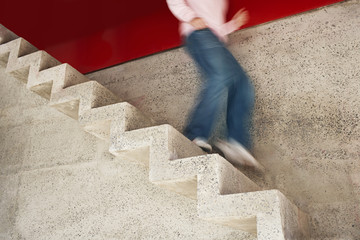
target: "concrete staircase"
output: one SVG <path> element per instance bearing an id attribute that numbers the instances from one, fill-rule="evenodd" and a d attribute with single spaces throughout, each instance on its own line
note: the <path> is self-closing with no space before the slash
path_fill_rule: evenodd
<path id="1" fill-rule="evenodd" d="M 151 182 L 163 188 L 171 190 L 190 198 L 197 199 L 198 216 L 203 219 L 255 234 L 258 239 L 304 239 L 308 238 L 307 216 L 293 204 L 278 190 L 263 190 L 251 180 L 219 155 L 215 154 L 207 155 L 200 149 L 170 125 L 157 125 L 150 119 L 129 103 L 122 101 L 110 91 L 96 81 L 91 81 L 68 64 L 62 64 L 44 51 L 39 51 L 24 39 L 18 38 L 0 24 L 0 65 L 5 68 L 7 73 L 26 83 L 28 89 L 49 100 L 50 106 L 79 121 L 84 130 L 103 140 L 110 142 L 110 152 L 117 156 L 139 162 L 149 168 L 149 178 Z"/>

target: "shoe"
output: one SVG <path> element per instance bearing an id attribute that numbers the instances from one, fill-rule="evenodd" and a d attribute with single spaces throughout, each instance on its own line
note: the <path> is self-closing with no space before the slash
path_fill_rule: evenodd
<path id="1" fill-rule="evenodd" d="M 263 170 L 263 166 L 246 150 L 246 148 L 236 141 L 231 139 L 231 140 L 227 142 L 227 141 L 220 140 L 215 144 L 223 153 L 226 159 L 235 166 L 248 166 L 256 168 L 260 170 Z"/>
<path id="2" fill-rule="evenodd" d="M 209 144 L 207 142 L 204 138 L 198 137 L 196 138 L 192 141 L 192 142 L 196 144 L 198 146 L 203 150 L 208 153 L 210 153 L 212 150 L 212 146 Z"/>

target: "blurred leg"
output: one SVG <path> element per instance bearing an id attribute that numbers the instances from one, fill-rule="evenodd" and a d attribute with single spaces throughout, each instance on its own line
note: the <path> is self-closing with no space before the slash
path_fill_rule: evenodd
<path id="1" fill-rule="evenodd" d="M 204 29 L 192 33 L 187 39 L 186 45 L 189 52 L 197 64 L 203 74 L 205 82 L 204 87 L 200 95 L 199 101 L 192 113 L 185 131 L 185 135 L 191 140 L 197 137 L 208 139 L 210 135 L 219 110 L 222 95 L 228 90 L 227 122 L 228 132 L 228 137 L 238 141 L 246 147 L 250 147 L 251 141 L 249 131 L 249 122 L 254 100 L 254 95 L 253 88 L 247 76 L 231 53 L 227 49 L 221 41 L 208 29 Z"/>
<path id="2" fill-rule="evenodd" d="M 198 102 L 191 114 L 184 132 L 187 137 L 192 140 L 197 137 L 208 139 L 211 133 L 219 108 L 220 100 L 222 95 L 226 89 L 226 83 L 223 76 L 219 71 L 224 68 L 222 66 L 223 44 L 208 28 L 203 30 L 195 31 L 187 38 L 186 45 L 188 51 L 196 63 L 201 72 L 204 79 L 204 85 L 199 97 Z"/>
<path id="3" fill-rule="evenodd" d="M 239 65 L 236 69 L 237 73 L 233 84 L 229 87 L 228 96 L 227 116 L 226 123 L 227 121 L 228 137 L 230 139 L 232 139 L 240 143 L 248 149 L 251 149 L 252 142 L 250 133 L 251 123 L 251 118 L 254 102 L 254 90 L 252 85 L 249 79 L 246 74 Z"/>

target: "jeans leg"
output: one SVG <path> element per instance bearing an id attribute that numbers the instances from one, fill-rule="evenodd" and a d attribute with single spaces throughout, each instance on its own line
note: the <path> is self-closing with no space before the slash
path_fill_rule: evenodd
<path id="1" fill-rule="evenodd" d="M 228 137 L 238 141 L 246 147 L 250 148 L 251 142 L 249 131 L 249 122 L 254 100 L 254 94 L 252 86 L 247 76 L 237 61 L 220 40 L 208 29 L 193 32 L 187 39 L 186 45 L 189 52 L 197 64 L 205 79 L 205 85 L 200 95 L 200 101 L 194 109 L 187 126 L 185 130 L 185 135 L 191 140 L 196 137 L 209 138 L 220 106 L 221 98 L 225 91 L 228 91 L 227 121 Z"/>
<path id="2" fill-rule="evenodd" d="M 223 96 L 225 87 L 215 83 L 211 82 L 211 83 L 206 84 L 205 88 L 201 91 L 198 102 L 191 114 L 184 132 L 185 136 L 192 140 L 197 137 L 200 137 L 206 139 L 210 137 L 214 122 L 218 114 L 221 97 Z"/>
<path id="3" fill-rule="evenodd" d="M 221 72 L 223 63 L 221 61 L 223 53 L 223 44 L 208 28 L 203 30 L 195 31 L 186 39 L 186 47 L 201 72 L 204 79 L 204 85 L 199 97 L 198 102 L 188 120 L 188 123 L 185 129 L 184 134 L 191 140 L 197 137 L 201 137 L 207 139 L 209 138 L 218 112 L 221 99 L 222 96 L 227 87 Z"/>
<path id="4" fill-rule="evenodd" d="M 253 86 L 246 74 L 243 70 L 240 65 L 236 69 L 237 73 L 233 84 L 229 88 L 228 95 L 227 118 L 226 120 L 227 124 L 228 133 L 228 137 L 235 140 L 240 143 L 248 149 L 251 149 L 252 145 L 252 141 L 250 133 L 252 112 L 254 104 L 255 95 Z"/>

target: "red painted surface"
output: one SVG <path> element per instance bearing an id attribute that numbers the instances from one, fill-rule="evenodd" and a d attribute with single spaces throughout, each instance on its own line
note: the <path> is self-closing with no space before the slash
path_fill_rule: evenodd
<path id="1" fill-rule="evenodd" d="M 175 47 L 181 44 L 180 38 L 178 34 L 178 25 L 177 21 L 168 10 L 165 0 L 112 0 L 100 1 L 78 0 L 51 0 L 13 1 L 8 1 L 1 6 L 0 23 L 20 36 L 26 39 L 38 48 L 44 50 L 62 62 L 67 62 L 83 73 L 90 72 L 151 54 Z M 246 7 L 250 14 L 250 23 L 244 27 L 252 26 L 341 1 L 337 0 L 303 0 L 299 1 L 279 0 L 268 1 L 264 0 L 230 0 L 229 19 L 240 7 Z"/>

